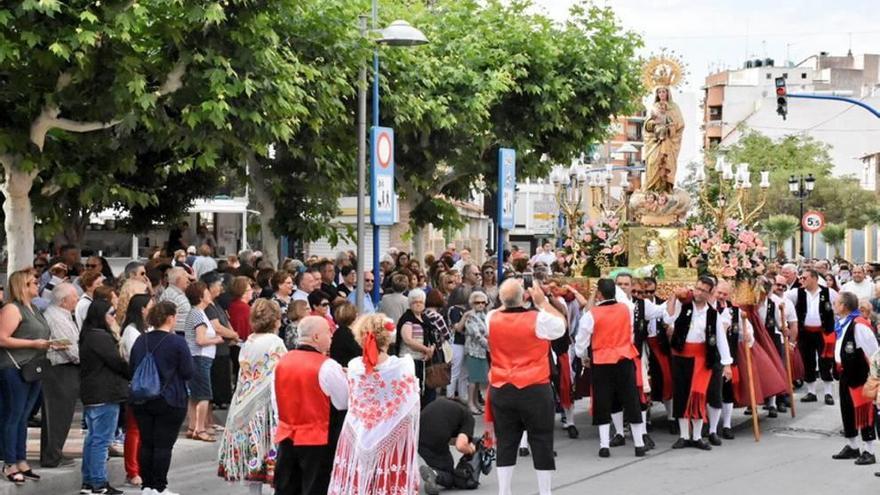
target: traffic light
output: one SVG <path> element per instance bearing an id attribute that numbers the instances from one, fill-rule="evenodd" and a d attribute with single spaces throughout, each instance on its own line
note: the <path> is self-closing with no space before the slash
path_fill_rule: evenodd
<path id="1" fill-rule="evenodd" d="M 777 77 L 775 80 L 776 91 L 777 107 L 777 112 L 785 121 L 787 114 L 787 98 L 786 81 L 784 77 Z"/>

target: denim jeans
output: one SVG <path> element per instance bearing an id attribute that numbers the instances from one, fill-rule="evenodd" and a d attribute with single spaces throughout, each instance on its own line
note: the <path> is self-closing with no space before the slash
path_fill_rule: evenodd
<path id="1" fill-rule="evenodd" d="M 107 463 L 109 447 L 113 441 L 120 410 L 120 405 L 116 403 L 85 406 L 83 414 L 87 425 L 88 431 L 83 447 L 82 475 L 83 483 L 93 487 L 103 486 L 107 481 Z"/>
<path id="2" fill-rule="evenodd" d="M 13 367 L 0 370 L 0 445 L 2 449 L 0 455 L 7 464 L 13 464 L 26 460 L 27 423 L 30 413 L 33 409 L 40 394 L 40 381 L 29 383 L 24 381 L 19 370 Z"/>

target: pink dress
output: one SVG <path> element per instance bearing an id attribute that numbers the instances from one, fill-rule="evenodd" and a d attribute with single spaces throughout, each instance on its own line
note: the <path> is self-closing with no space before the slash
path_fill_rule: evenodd
<path id="1" fill-rule="evenodd" d="M 366 373 L 362 358 L 356 358 L 349 363 L 348 376 L 350 393 L 348 410 L 336 451 L 328 495 L 414 495 L 418 493 L 419 483 L 417 456 L 420 407 L 419 388 L 413 360 L 409 357 L 392 357 L 379 365 L 370 373 Z"/>

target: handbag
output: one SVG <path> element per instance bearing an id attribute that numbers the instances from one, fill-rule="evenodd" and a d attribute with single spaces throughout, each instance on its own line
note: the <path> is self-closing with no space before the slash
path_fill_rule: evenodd
<path id="1" fill-rule="evenodd" d="M 442 357 L 440 362 L 435 362 L 433 357 L 431 363 L 426 365 L 425 372 L 425 386 L 429 389 L 443 388 L 449 385 L 451 381 L 451 364 L 444 361 Z M 434 356 L 438 356 L 436 352 Z"/>
<path id="2" fill-rule="evenodd" d="M 51 366 L 51 361 L 45 356 L 33 359 L 23 365 L 19 365 L 7 348 L 5 351 L 16 369 L 20 371 L 23 381 L 30 383 L 36 382 L 41 380 L 45 369 Z"/>

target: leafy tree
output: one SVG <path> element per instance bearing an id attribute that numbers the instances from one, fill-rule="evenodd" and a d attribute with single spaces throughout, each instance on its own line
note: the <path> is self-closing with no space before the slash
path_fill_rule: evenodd
<path id="1" fill-rule="evenodd" d="M 517 149 L 517 174 L 519 179 L 545 175 L 553 163 L 566 163 L 606 135 L 611 115 L 626 113 L 642 91 L 635 52 L 641 43 L 637 36 L 621 28 L 610 8 L 601 8 L 585 2 L 576 4 L 568 21 L 560 25 L 535 12 L 530 1 L 439 0 L 427 6 L 415 1 L 383 6 L 381 12 L 389 18 L 405 17 L 425 32 L 431 44 L 382 57 L 382 123 L 395 128 L 396 152 L 396 180 L 403 195 L 412 203 L 411 226 L 416 227 L 431 223 L 440 229 L 460 223 L 452 200 L 469 199 L 479 184 L 493 184 L 497 176 L 497 151 L 501 146 Z"/>
<path id="2" fill-rule="evenodd" d="M 256 163 L 271 142 L 288 142 L 302 125 L 309 96 L 303 82 L 321 75 L 312 67 L 301 62 L 291 47 L 300 40 L 291 34 L 292 27 L 313 15 L 335 13 L 329 19 L 334 22 L 357 5 L 341 0 L 282 0 L 266 3 L 238 0 L 224 2 L 164 0 L 145 2 L 94 2 L 82 0 L 29 0 L 0 7 L 0 163 L 4 169 L 5 223 L 10 254 L 10 270 L 28 266 L 33 249 L 33 213 L 29 195 L 39 173 L 58 165 L 71 172 L 64 164 L 69 158 L 61 136 L 65 133 L 86 133 L 110 129 L 114 140 L 140 139 L 155 142 L 152 151 L 173 150 L 168 172 L 185 174 L 193 170 L 210 171 L 223 162 L 234 168 L 231 174 L 244 178 L 244 162 Z M 129 166 L 134 150 L 119 146 L 119 167 Z"/>
<path id="3" fill-rule="evenodd" d="M 821 236 L 828 246 L 834 248 L 835 256 L 839 255 L 840 247 L 845 239 L 847 225 L 830 223 L 825 226 L 821 232 Z"/>
<path id="4" fill-rule="evenodd" d="M 784 245 L 798 230 L 800 222 L 796 217 L 784 214 L 772 215 L 762 222 L 762 230 L 768 236 L 772 242 L 776 243 L 778 252 L 784 252 Z"/>

